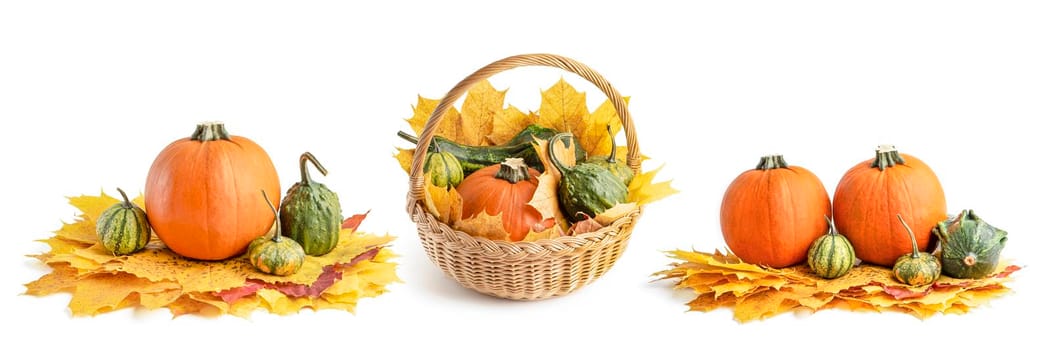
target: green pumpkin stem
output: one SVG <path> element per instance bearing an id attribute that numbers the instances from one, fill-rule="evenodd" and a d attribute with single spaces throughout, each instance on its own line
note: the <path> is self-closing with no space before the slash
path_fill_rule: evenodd
<path id="1" fill-rule="evenodd" d="M 192 140 L 202 142 L 221 140 L 230 140 L 230 136 L 222 122 L 204 122 L 197 125 L 195 131 L 190 138 Z"/>
<path id="2" fill-rule="evenodd" d="M 606 128 L 610 138 L 611 148 L 609 156 L 607 160 L 608 163 L 617 163 L 616 156 L 616 145 L 615 136 L 613 132 L 611 124 L 607 124 Z"/>
<path id="3" fill-rule="evenodd" d="M 826 215 L 824 215 L 824 218 L 827 223 L 829 227 L 827 232 L 826 234 L 831 236 L 835 236 L 837 233 L 833 225 L 833 223 L 831 219 Z"/>
<path id="4" fill-rule="evenodd" d="M 323 175 L 327 176 L 327 169 L 321 165 L 314 155 L 309 152 L 304 152 L 300 158 L 301 184 L 308 185 L 312 183 L 308 170 L 306 166 L 307 161 L 310 161 L 315 167 Z"/>
<path id="5" fill-rule="evenodd" d="M 550 159 L 554 166 L 558 169 L 560 173 L 565 174 L 568 169 L 569 168 L 560 161 L 555 155 L 554 147 L 556 142 L 564 138 L 570 138 L 571 141 L 573 135 L 570 133 L 560 133 L 553 136 L 549 139 L 548 146 L 548 155 Z"/>
<path id="6" fill-rule="evenodd" d="M 507 181 L 513 184 L 529 178 L 528 166 L 527 166 L 522 158 L 508 158 L 500 164 L 500 167 L 494 177 Z"/>
<path id="7" fill-rule="evenodd" d="M 774 154 L 761 157 L 760 161 L 757 165 L 755 169 L 758 170 L 769 170 L 789 167 L 781 154 Z"/>
<path id="8" fill-rule="evenodd" d="M 129 209 L 133 207 L 133 205 L 126 194 L 122 189 L 118 187 L 117 190 L 123 198 L 122 207 L 126 209 Z"/>
<path id="9" fill-rule="evenodd" d="M 914 233 L 908 225 L 904 220 L 900 214 L 897 214 L 897 217 L 902 224 L 905 228 L 910 237 L 913 250 L 911 257 L 914 259 L 920 258 L 918 247 Z"/>
<path id="10" fill-rule="evenodd" d="M 279 216 L 278 210 L 276 209 L 265 191 L 261 189 L 262 194 L 268 207 L 271 209 L 275 216 L 274 223 L 274 229 L 275 231 L 272 238 L 272 242 L 280 242 L 282 234 L 281 233 L 281 228 L 278 220 Z"/>
<path id="11" fill-rule="evenodd" d="M 878 168 L 882 171 L 889 167 L 905 163 L 905 161 L 893 145 L 879 145 L 876 151 L 876 156 L 871 166 L 873 168 Z"/>

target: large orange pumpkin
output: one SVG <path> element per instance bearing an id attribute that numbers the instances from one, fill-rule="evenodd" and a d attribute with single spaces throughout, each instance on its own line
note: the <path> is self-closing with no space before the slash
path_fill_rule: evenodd
<path id="1" fill-rule="evenodd" d="M 912 243 L 904 227 L 908 226 L 914 229 L 916 242 L 920 250 L 928 250 L 932 230 L 939 221 L 946 219 L 947 213 L 945 196 L 939 180 L 931 168 L 917 158 L 897 151 L 893 146 L 883 145 L 877 149 L 875 158 L 860 163 L 847 171 L 838 184 L 833 200 L 833 213 L 835 224 L 841 234 L 845 235 L 853 244 L 858 258 L 867 262 L 884 266 L 893 266 L 897 258 L 912 251 Z M 896 217 L 899 212 L 905 222 L 904 226 Z"/>
<path id="2" fill-rule="evenodd" d="M 789 166 L 781 155 L 763 156 L 757 167 L 742 173 L 731 183 L 724 195 L 721 207 L 720 221 L 724 239 L 732 252 L 746 262 L 778 268 L 797 264 L 806 260 L 809 246 L 827 230 L 828 226 L 825 218 L 831 214 L 831 204 L 826 190 L 818 177 L 806 169 L 798 166 Z"/>
<path id="3" fill-rule="evenodd" d="M 156 234 L 173 252 L 186 257 L 203 260 L 222 260 L 242 253 L 252 240 L 268 232 L 274 221 L 274 215 L 263 202 L 258 201 L 260 189 L 275 196 L 271 200 L 276 207 L 279 202 L 280 185 L 277 173 L 267 153 L 256 143 L 244 137 L 229 135 L 222 123 L 205 123 L 199 125 L 191 137 L 175 141 L 162 150 L 150 168 L 145 188 L 145 209 Z"/>
<path id="4" fill-rule="evenodd" d="M 528 204 L 537 188 L 539 172 L 527 166 L 521 158 L 508 158 L 502 163 L 483 168 L 466 177 L 456 189 L 462 197 L 462 218 L 467 219 L 483 212 L 492 216 L 501 215 L 503 227 L 511 241 L 520 241 L 526 237 L 531 230 L 540 231 L 536 225 L 542 222 L 542 215 L 533 207 Z M 490 233 L 484 232 L 471 232 L 471 234 L 483 236 L 503 236 L 498 232 Z"/>

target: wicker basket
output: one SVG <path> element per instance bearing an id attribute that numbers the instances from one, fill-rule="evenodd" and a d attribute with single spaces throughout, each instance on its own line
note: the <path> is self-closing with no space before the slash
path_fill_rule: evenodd
<path id="1" fill-rule="evenodd" d="M 411 165 L 408 210 L 418 229 L 418 234 L 429 257 L 438 267 L 462 285 L 481 293 L 503 298 L 519 300 L 536 300 L 568 294 L 590 283 L 607 272 L 623 253 L 635 223 L 641 212 L 641 207 L 599 231 L 579 235 L 532 242 L 509 242 L 477 238 L 456 230 L 439 221 L 425 209 L 424 200 L 425 186 L 422 169 L 428 147 L 417 147 Z M 492 63 L 478 70 L 453 87 L 440 102 L 427 122 L 417 144 L 426 145 L 430 143 L 443 115 L 472 85 L 502 71 L 525 66 L 546 66 L 558 68 L 577 74 L 597 86 L 611 101 L 623 125 L 627 141 L 627 164 L 637 175 L 641 162 L 633 122 L 621 95 L 601 76 L 586 66 L 569 58 L 548 54 L 529 54 L 509 57 Z"/>

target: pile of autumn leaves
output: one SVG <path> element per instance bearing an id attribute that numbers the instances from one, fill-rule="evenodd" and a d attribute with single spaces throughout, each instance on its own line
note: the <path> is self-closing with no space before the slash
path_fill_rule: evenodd
<path id="1" fill-rule="evenodd" d="M 828 281 L 813 274 L 805 264 L 781 269 L 766 268 L 744 262 L 732 254 L 673 251 L 667 254 L 677 261 L 667 270 L 656 273 L 659 278 L 676 280 L 675 289 L 690 289 L 698 296 L 687 304 L 692 311 L 706 312 L 722 307 L 732 307 L 735 319 L 741 322 L 763 319 L 794 310 L 815 311 L 834 308 L 856 311 L 894 311 L 907 313 L 922 319 L 941 313 L 961 314 L 1009 291 L 1004 285 L 1020 267 L 1001 262 L 992 275 L 983 279 L 958 279 L 942 276 L 930 285 L 913 287 L 897 282 L 889 269 L 865 264 L 854 268 L 846 275 Z"/>
<path id="2" fill-rule="evenodd" d="M 623 146 L 612 149 L 608 124 L 614 136 L 622 129 L 621 121 L 612 103 L 606 100 L 592 112 L 588 110 L 585 93 L 577 90 L 564 80 L 560 80 L 541 93 L 541 103 L 538 111 L 523 112 L 516 107 L 503 105 L 506 92 L 497 90 L 486 80 L 477 83 L 467 92 L 461 109 L 450 108 L 439 123 L 435 134 L 464 145 L 479 146 L 499 145 L 507 142 L 529 125 L 535 125 L 573 134 L 588 157 L 607 156 L 613 151 L 622 162 L 626 158 L 627 148 Z M 538 210 L 544 220 L 553 219 L 557 224 L 541 232 L 531 232 L 522 240 L 527 242 L 595 231 L 632 212 L 638 207 L 676 193 L 669 181 L 653 183 L 660 168 L 637 174 L 628 186 L 628 200 L 604 212 L 570 226 L 559 207 L 557 191 L 561 175 L 551 163 L 547 140 L 537 140 L 534 146 L 547 171 L 539 176 L 537 189 L 529 204 Z M 436 186 L 425 180 L 426 186 L 424 202 L 429 212 L 441 221 L 465 233 L 489 232 L 488 240 L 509 240 L 509 234 L 504 232 L 500 215 L 493 216 L 483 212 L 468 218 L 461 218 L 462 201 L 456 189 Z M 417 137 L 421 132 L 440 101 L 419 97 L 412 116 L 407 121 Z M 555 156 L 567 166 L 574 166 L 573 145 L 558 145 Z M 399 149 L 395 156 L 406 173 L 410 170 L 414 149 Z"/>
<path id="3" fill-rule="evenodd" d="M 228 314 L 246 317 L 259 308 L 277 314 L 297 313 L 304 308 L 353 310 L 360 299 L 377 296 L 385 292 L 387 285 L 398 280 L 390 250 L 385 248 L 394 238 L 354 232 L 366 215 L 355 215 L 344 222 L 338 246 L 330 253 L 320 257 L 307 257 L 299 273 L 282 277 L 259 273 L 246 259 L 234 258 L 217 262 L 196 261 L 180 257 L 164 247 L 162 242 L 154 237 L 144 251 L 125 256 L 113 256 L 97 243 L 95 221 L 104 210 L 118 201 L 114 198 L 103 194 L 99 196 L 82 196 L 70 198 L 70 203 L 83 213 L 74 222 L 65 224 L 54 236 L 42 241 L 50 247 L 50 252 L 32 256 L 51 267 L 52 272 L 26 285 L 27 294 L 41 296 L 64 292 L 73 294 L 69 306 L 74 315 L 92 315 L 130 307 L 151 309 L 167 308 L 175 316 L 190 314 L 213 316 Z"/>

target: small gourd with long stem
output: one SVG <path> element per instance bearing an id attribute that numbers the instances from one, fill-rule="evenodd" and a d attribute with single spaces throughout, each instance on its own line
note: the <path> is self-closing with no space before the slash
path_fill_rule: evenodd
<path id="1" fill-rule="evenodd" d="M 274 232 L 272 236 L 264 235 L 253 240 L 249 246 L 248 258 L 251 264 L 264 273 L 281 276 L 286 276 L 296 273 L 302 266 L 305 259 L 305 253 L 302 247 L 295 240 L 282 236 L 279 221 L 279 212 L 272 204 L 264 189 L 260 191 L 274 215 Z"/>
<path id="2" fill-rule="evenodd" d="M 610 139 L 611 148 L 608 156 L 593 157 L 588 159 L 587 162 L 599 165 L 605 168 L 618 178 L 621 179 L 625 186 L 629 185 L 635 175 L 634 171 L 624 162 L 617 160 L 616 155 L 617 145 L 616 147 L 615 135 L 612 130 L 612 126 L 607 124 L 606 128 Z"/>
<path id="3" fill-rule="evenodd" d="M 927 285 L 937 280 L 941 273 L 941 265 L 936 257 L 929 253 L 921 252 L 917 246 L 914 233 L 899 213 L 897 218 L 905 228 L 912 242 L 913 253 L 903 255 L 897 259 L 893 267 L 893 274 L 898 281 L 913 286 Z"/>

